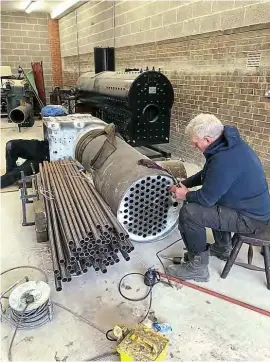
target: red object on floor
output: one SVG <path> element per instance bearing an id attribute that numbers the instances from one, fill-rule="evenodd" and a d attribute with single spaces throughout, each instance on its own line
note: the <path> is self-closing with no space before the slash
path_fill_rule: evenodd
<path id="1" fill-rule="evenodd" d="M 270 311 L 265 310 L 247 303 L 241 301 L 225 295 L 214 291 L 210 289 L 199 286 L 195 284 L 193 284 L 187 281 L 184 281 L 178 278 L 164 274 L 165 273 L 159 273 L 162 278 L 167 279 L 186 286 L 191 288 L 202 292 L 209 295 L 213 296 L 231 303 L 264 315 L 270 317 Z"/>

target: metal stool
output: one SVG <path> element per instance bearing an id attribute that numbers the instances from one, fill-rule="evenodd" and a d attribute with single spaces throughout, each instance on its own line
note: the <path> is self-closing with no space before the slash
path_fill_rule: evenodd
<path id="1" fill-rule="evenodd" d="M 232 239 L 233 247 L 232 251 L 229 258 L 226 263 L 221 275 L 221 278 L 225 279 L 229 273 L 234 263 L 235 264 L 252 270 L 259 271 L 264 271 L 266 276 L 267 287 L 270 291 L 270 230 L 268 227 L 264 232 L 257 235 L 246 235 L 235 233 Z M 252 264 L 253 254 L 253 246 L 258 246 L 262 247 L 264 258 L 264 262 L 265 268 L 261 268 Z M 235 261 L 239 252 L 243 243 L 249 244 L 248 259 L 248 263 L 241 263 Z"/>

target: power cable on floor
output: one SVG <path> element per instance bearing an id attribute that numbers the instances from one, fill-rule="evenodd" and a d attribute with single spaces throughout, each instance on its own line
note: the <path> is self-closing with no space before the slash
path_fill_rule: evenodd
<path id="1" fill-rule="evenodd" d="M 24 314 L 29 304 L 27 304 L 24 309 L 18 322 L 16 326 L 10 343 L 8 351 L 8 361 L 12 361 L 12 348 L 16 334 L 17 334 L 17 331 L 22 320 L 24 316 Z"/>
<path id="2" fill-rule="evenodd" d="M 131 298 L 124 295 L 121 289 L 122 284 L 125 278 L 132 275 L 139 275 L 147 279 L 150 284 L 151 282 L 151 280 L 143 274 L 141 273 L 135 272 L 131 272 L 133 273 L 129 273 L 123 276 L 120 281 L 118 286 L 118 290 L 121 296 L 126 300 L 136 302 L 145 300 L 149 295 L 150 297 L 149 302 L 149 306 L 146 313 L 142 319 L 138 322 L 139 324 L 141 323 L 147 318 L 151 308 L 152 304 L 152 288 L 160 282 L 159 280 L 155 282 L 154 283 L 154 284 L 148 287 L 148 290 L 145 295 L 139 298 Z"/>
<path id="3" fill-rule="evenodd" d="M 157 257 L 159 261 L 162 266 L 164 273 L 165 274 L 169 285 L 172 287 L 172 284 L 167 274 L 166 269 L 160 257 L 159 256 L 160 253 L 168 249 L 178 242 L 182 240 L 182 237 L 181 237 L 174 242 L 164 248 L 160 250 L 156 253 L 156 257 Z"/>
<path id="4" fill-rule="evenodd" d="M 18 329 L 24 327 L 21 320 L 26 319 L 26 308 L 33 302 L 30 299 L 22 313 L 18 315 L 16 314 L 11 314 L 11 318 L 7 318 L 3 309 L 1 299 L 7 297 L 1 295 L 0 301 L 1 309 L 1 317 L 5 319 L 9 323 L 16 327 L 15 328 L 9 347 L 8 352 L 8 360 L 12 362 L 12 349 L 13 345 Z M 47 321 L 47 313 L 45 304 L 42 308 L 37 310 L 34 314 L 30 313 L 29 319 L 27 320 L 28 324 L 24 321 L 30 328 L 37 325 L 30 323 L 40 322 L 42 319 L 42 325 L 46 318 Z M 102 330 L 101 328 L 85 318 L 61 304 L 57 302 L 52 301 L 52 304 L 60 308 L 65 310 L 70 313 L 83 322 L 89 325 L 101 333 L 106 335 L 106 331 Z M 20 266 L 11 268 L 4 271 L 0 273 L 0 277 L 1 276 L 11 271 L 21 269 L 33 269 L 38 271 L 42 273 L 45 279 L 45 282 L 48 283 L 48 277 L 46 273 L 41 269 L 37 267 L 31 266 L 25 266 Z"/>
<path id="5" fill-rule="evenodd" d="M 153 297 L 152 292 L 154 286 L 160 283 L 166 284 L 172 287 L 172 284 L 166 272 L 165 266 L 159 256 L 160 253 L 166 250 L 181 240 L 183 238 L 179 238 L 171 244 L 160 250 L 156 253 L 156 256 L 160 262 L 163 268 L 165 274 L 168 281 L 167 282 L 163 281 L 160 279 L 160 275 L 158 271 L 153 270 L 152 271 L 150 267 L 145 274 L 134 272 L 129 273 L 123 276 L 120 281 L 118 286 L 118 290 L 121 296 L 126 300 L 136 302 L 145 300 L 149 295 L 150 297 L 149 302 L 149 306 L 146 313 L 142 319 L 138 322 L 139 324 L 145 321 L 145 320 L 148 316 L 152 306 L 152 301 Z M 137 298 L 130 298 L 123 294 L 121 287 L 123 282 L 126 277 L 130 276 L 132 275 L 139 275 L 143 277 L 145 281 L 143 282 L 148 281 L 147 285 L 148 283 L 149 288 L 145 295 L 143 297 Z M 154 278 L 154 282 L 148 278 L 147 273 L 150 269 Z"/>
<path id="6" fill-rule="evenodd" d="M 131 301 L 144 301 L 149 295 L 149 305 L 146 313 L 143 317 L 138 323 L 143 323 L 148 316 L 152 306 L 152 301 L 153 297 L 152 292 L 154 286 L 160 283 L 164 283 L 172 286 L 163 263 L 159 256 L 160 253 L 166 250 L 182 239 L 180 238 L 163 249 L 162 249 L 157 252 L 156 255 L 162 266 L 168 282 L 161 281 L 158 271 L 152 271 L 156 277 L 156 281 L 152 284 L 152 280 L 151 280 L 144 274 L 135 272 L 124 275 L 121 279 L 119 283 L 118 290 L 121 296 L 125 299 Z M 143 297 L 134 299 L 135 298 L 130 298 L 124 295 L 121 289 L 121 286 L 124 279 L 131 275 L 139 275 L 148 281 L 149 288 L 147 292 Z M 112 330 L 106 332 L 82 316 L 73 311 L 68 308 L 57 302 L 52 301 L 53 305 L 55 305 L 65 310 L 73 315 L 82 321 L 106 336 L 107 339 L 111 341 L 117 341 L 109 336 Z M 8 354 L 8 360 L 12 362 L 12 349 L 15 338 L 19 327 L 25 314 L 26 309 L 31 302 L 27 304 L 25 309 L 18 319 L 14 319 L 16 322 L 14 333 L 9 347 Z M 0 273 L 1 276 L 11 271 L 21 269 L 33 269 L 38 271 L 42 273 L 45 279 L 45 282 L 48 283 L 48 277 L 46 273 L 41 269 L 37 267 L 24 265 L 8 269 Z M 118 352 L 110 352 L 100 355 L 85 361 L 96 361 L 101 359 L 105 357 L 109 357 L 113 355 L 118 355 Z M 2 304 L 1 299 L 6 297 L 2 295 L 0 300 L 1 310 L 1 316 L 9 322 L 4 313 L 2 308 Z M 41 311 L 44 312 L 44 309 Z M 36 318 L 36 315 L 33 317 Z"/>

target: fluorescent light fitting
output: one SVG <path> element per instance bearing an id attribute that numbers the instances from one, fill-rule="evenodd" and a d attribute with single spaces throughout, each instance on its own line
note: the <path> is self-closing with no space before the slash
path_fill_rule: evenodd
<path id="1" fill-rule="evenodd" d="M 59 17 L 63 14 L 69 9 L 81 2 L 81 0 L 66 0 L 59 5 L 54 8 L 51 13 L 51 18 L 54 19 Z"/>
<path id="2" fill-rule="evenodd" d="M 23 9 L 25 10 L 29 7 L 33 0 L 27 0 L 29 1 L 24 1 L 24 4 Z"/>
<path id="3" fill-rule="evenodd" d="M 25 11 L 26 13 L 30 13 L 35 10 L 36 10 L 38 3 L 38 1 L 37 0 L 33 0 L 26 6 Z"/>

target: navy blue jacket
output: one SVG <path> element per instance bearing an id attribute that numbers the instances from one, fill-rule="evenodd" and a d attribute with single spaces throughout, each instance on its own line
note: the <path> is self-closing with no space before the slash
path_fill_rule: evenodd
<path id="1" fill-rule="evenodd" d="M 192 191 L 187 193 L 187 202 L 196 203 L 210 207 L 214 205 L 224 206 L 235 210 L 251 218 L 264 221 L 270 220 L 270 198 L 266 179 L 262 165 L 257 155 L 251 147 L 241 138 L 237 129 L 232 126 L 225 126 L 223 134 L 215 142 L 210 145 L 204 153 L 206 160 L 203 170 L 187 179 L 182 183 L 189 188 L 196 186 L 202 185 L 201 189 L 197 191 Z"/>

